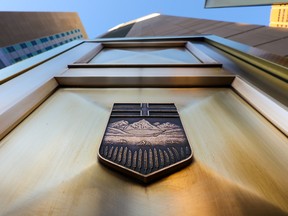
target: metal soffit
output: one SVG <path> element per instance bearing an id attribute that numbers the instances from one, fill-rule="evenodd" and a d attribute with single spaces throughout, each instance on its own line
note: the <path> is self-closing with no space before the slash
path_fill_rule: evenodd
<path id="1" fill-rule="evenodd" d="M 288 1 L 286 0 L 232 0 L 234 1 L 228 0 L 206 0 L 205 3 L 205 8 L 213 8 L 226 7 L 230 7 L 249 6 L 257 6 L 264 5 L 279 4 L 288 3 Z"/>

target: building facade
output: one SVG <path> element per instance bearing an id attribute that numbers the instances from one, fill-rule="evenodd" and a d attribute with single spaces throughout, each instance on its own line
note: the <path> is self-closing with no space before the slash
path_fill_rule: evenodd
<path id="1" fill-rule="evenodd" d="M 288 4 L 274 4 L 276 5 L 272 5 L 271 9 L 270 18 L 270 22 L 269 26 L 273 27 L 288 28 Z"/>
<path id="2" fill-rule="evenodd" d="M 259 49 L 259 53 L 261 50 L 281 56 L 288 56 L 288 29 L 283 29 L 281 30 L 266 26 L 237 23 L 213 20 L 170 16 L 166 15 L 154 14 L 151 18 L 138 22 L 136 20 L 115 28 L 106 34 L 101 36 L 102 38 L 111 37 L 136 37 L 159 36 L 175 36 L 204 35 L 211 34 Z"/>
<path id="3" fill-rule="evenodd" d="M 122 26 L 121 32 L 110 31 L 114 38 L 105 37 L 92 40 L 75 41 L 41 54 L 44 59 L 34 57 L 9 67 L 11 75 L 1 80 L 0 92 L 0 195 L 0 214 L 5 215 L 135 215 L 198 215 L 287 215 L 288 131 L 288 86 L 287 59 L 267 52 L 214 35 L 148 36 L 121 37 L 115 38 L 117 34 L 127 35 L 127 31 L 136 33 L 135 26 Z M 167 142 L 164 149 L 157 150 L 153 142 L 160 135 L 146 136 L 149 127 L 159 129 L 159 125 L 172 121 L 173 116 L 163 118 L 163 112 L 168 109 L 159 110 L 153 126 L 130 126 L 144 118 L 137 108 L 145 104 L 145 113 L 150 106 L 175 105 L 191 148 L 192 163 L 171 173 L 159 176 L 157 180 L 148 184 L 143 184 L 131 177 L 149 162 L 150 170 L 177 162 L 185 150 L 176 151 L 178 142 Z M 103 155 L 114 162 L 130 168 L 132 175 L 127 175 L 126 171 L 114 171 L 99 161 L 100 146 L 107 131 L 121 141 L 117 146 L 111 141 L 111 146 L 102 150 Z M 127 150 L 125 146 L 131 139 L 131 131 L 137 132 L 137 149 Z M 112 115 L 122 122 L 119 128 L 107 125 Z M 164 24 L 157 26 L 162 33 L 170 34 L 175 25 L 167 25 L 164 29 Z M 151 18 L 137 22 L 142 27 L 155 21 Z M 165 134 L 177 136 L 177 127 Z M 154 32 L 155 25 L 150 30 L 145 27 L 145 32 Z M 134 108 L 127 111 L 127 103 Z M 176 114 L 174 108 L 169 114 Z M 175 34 L 180 30 L 175 28 Z"/>
<path id="4" fill-rule="evenodd" d="M 76 13 L 38 12 L 0 12 L 0 23 L 1 31 L 0 35 L 1 39 L 0 46 L 0 68 L 2 68 L 52 49 L 74 40 L 83 39 L 87 38 L 87 35 L 81 21 Z"/>

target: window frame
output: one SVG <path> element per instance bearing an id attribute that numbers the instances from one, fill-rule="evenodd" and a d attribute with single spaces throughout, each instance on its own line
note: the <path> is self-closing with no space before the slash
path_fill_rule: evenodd
<path id="1" fill-rule="evenodd" d="M 140 42 L 105 42 L 99 43 L 99 46 L 86 55 L 79 59 L 72 64 L 68 64 L 68 68 L 86 68 L 109 67 L 168 67 L 222 67 L 222 64 L 217 62 L 205 53 L 196 47 L 193 42 L 187 41 L 166 41 L 164 42 L 144 42 L 146 43 Z M 148 47 L 155 48 L 159 48 L 168 47 L 166 48 L 180 47 L 184 48 L 200 61 L 200 63 L 141 63 L 124 63 L 126 64 L 120 63 L 90 63 L 90 61 L 100 53 L 103 49 L 108 48 L 150 48 Z"/>

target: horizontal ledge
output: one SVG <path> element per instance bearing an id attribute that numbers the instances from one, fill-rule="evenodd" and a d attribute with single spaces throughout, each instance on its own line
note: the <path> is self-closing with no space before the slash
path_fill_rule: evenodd
<path id="1" fill-rule="evenodd" d="M 288 1 L 286 0 L 277 1 L 275 0 L 260 0 L 262 1 L 256 0 L 236 0 L 232 1 L 222 0 L 206 0 L 205 4 L 205 8 L 218 8 L 235 7 L 239 7 L 256 6 L 260 6 L 276 4 L 284 4 L 285 2 L 288 3 Z"/>
<path id="2" fill-rule="evenodd" d="M 183 47 L 186 45 L 187 41 L 167 41 L 149 42 L 133 42 L 126 41 L 122 42 L 102 42 L 101 45 L 107 48 L 131 48 L 133 47 L 138 48 L 151 47 L 155 48 L 160 47 L 158 48 L 167 47 Z"/>
<path id="3" fill-rule="evenodd" d="M 204 87 L 225 86 L 231 86 L 232 83 L 235 77 L 234 75 L 225 75 L 223 76 L 177 76 L 165 76 L 157 77 L 153 76 L 149 77 L 143 77 L 139 76 L 135 77 L 110 77 L 100 76 L 96 77 L 92 76 L 78 77 L 61 76 L 55 77 L 57 81 L 61 86 L 88 87 L 195 87 L 206 86 Z"/>
<path id="4" fill-rule="evenodd" d="M 286 82 L 288 81 L 288 75 L 287 71 L 288 62 L 286 58 L 272 54 L 266 52 L 261 50 L 254 47 L 250 47 L 246 45 L 226 39 L 215 36 L 208 36 L 205 41 L 213 46 L 230 54 L 241 60 L 250 64 L 262 70 L 266 73 L 278 78 Z"/>
<path id="5" fill-rule="evenodd" d="M 179 115 L 153 115 L 149 116 L 133 115 L 110 115 L 111 119 L 113 117 L 118 117 L 116 118 L 120 117 L 127 118 L 125 117 L 136 118 L 164 118 L 162 117 L 169 118 L 179 118 Z"/>
<path id="6" fill-rule="evenodd" d="M 78 64 L 72 64 L 68 65 L 68 68 L 116 68 L 114 67 L 122 68 L 126 68 L 145 67 L 222 67 L 222 64 L 218 63 L 198 63 L 194 64 L 184 63 L 174 64 L 176 63 L 170 64 L 121 64 L 98 64 L 80 63 L 82 64 L 76 63 Z"/>

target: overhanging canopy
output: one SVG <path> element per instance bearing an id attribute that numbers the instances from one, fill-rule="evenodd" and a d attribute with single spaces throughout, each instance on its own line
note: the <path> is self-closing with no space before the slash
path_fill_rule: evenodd
<path id="1" fill-rule="evenodd" d="M 206 0 L 205 4 L 205 8 L 210 8 L 225 7 L 229 7 L 246 6 L 257 6 L 262 5 L 279 4 L 288 3 L 288 0 L 249 0 Z"/>

